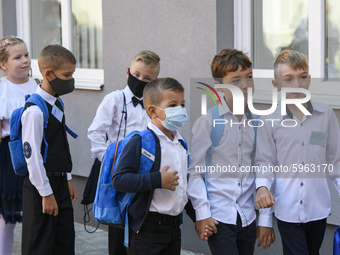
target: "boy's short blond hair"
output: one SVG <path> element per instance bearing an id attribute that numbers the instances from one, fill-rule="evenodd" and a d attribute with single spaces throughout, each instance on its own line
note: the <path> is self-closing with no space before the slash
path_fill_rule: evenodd
<path id="1" fill-rule="evenodd" d="M 6 63 L 8 60 L 9 55 L 9 51 L 10 47 L 20 44 L 24 44 L 25 43 L 22 39 L 12 36 L 7 36 L 9 37 L 5 37 L 0 40 L 0 63 Z"/>
<path id="2" fill-rule="evenodd" d="M 133 60 L 133 62 L 137 62 L 140 61 L 144 63 L 145 65 L 153 68 L 155 67 L 159 67 L 159 65 L 160 59 L 158 55 L 152 51 L 148 50 L 143 50 L 136 54 Z"/>
<path id="3" fill-rule="evenodd" d="M 243 71 L 247 69 L 252 67 L 252 63 L 248 56 L 243 52 L 235 49 L 225 49 L 221 51 L 221 52 L 214 56 L 214 57 L 211 64 L 211 69 L 212 77 L 217 81 L 222 82 L 222 80 L 229 72 L 233 72 L 238 71 L 239 67 L 243 68 L 241 70 Z"/>
<path id="4" fill-rule="evenodd" d="M 57 44 L 52 44 L 54 45 L 49 45 L 43 48 L 38 58 L 38 63 L 41 74 L 47 69 L 50 68 L 54 71 L 58 70 L 60 68 L 65 64 L 76 64 L 76 59 L 72 52 L 62 46 Z"/>
<path id="5" fill-rule="evenodd" d="M 149 105 L 154 105 L 159 106 L 161 103 L 163 99 L 164 94 L 168 91 L 177 91 L 183 93 L 184 93 L 184 87 L 175 79 L 168 77 L 164 77 L 166 78 L 158 78 L 150 82 L 145 86 L 143 94 L 143 100 L 144 108 L 147 109 Z"/>
<path id="6" fill-rule="evenodd" d="M 278 56 L 274 64 L 274 75 L 276 79 L 279 65 L 282 64 L 288 64 L 294 71 L 299 70 L 309 71 L 309 67 L 307 59 L 303 54 L 297 51 L 293 50 L 283 50 Z"/>

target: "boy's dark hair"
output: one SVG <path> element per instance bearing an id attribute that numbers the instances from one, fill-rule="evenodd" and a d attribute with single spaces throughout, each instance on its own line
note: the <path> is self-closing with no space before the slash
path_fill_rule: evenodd
<path id="1" fill-rule="evenodd" d="M 150 82 L 145 86 L 143 94 L 143 99 L 144 107 L 146 110 L 149 105 L 154 105 L 158 106 L 161 102 L 163 99 L 163 94 L 167 91 L 173 91 L 184 92 L 184 89 L 182 85 L 175 79 L 168 77 L 164 77 L 166 78 L 158 78 Z"/>
<path id="2" fill-rule="evenodd" d="M 223 49 L 221 52 L 214 56 L 214 57 L 211 64 L 211 69 L 212 77 L 217 81 L 222 82 L 222 79 L 230 72 L 235 72 L 239 67 L 243 68 L 241 70 L 243 71 L 251 67 L 252 67 L 252 63 L 248 56 L 244 53 L 241 51 L 234 49 Z"/>
<path id="3" fill-rule="evenodd" d="M 49 68 L 50 68 L 54 71 L 58 70 L 62 65 L 67 64 L 76 64 L 76 59 L 72 52 L 60 45 L 56 44 L 52 45 L 49 45 L 43 48 L 38 58 L 38 63 L 40 72 L 43 74 L 43 71 Z"/>

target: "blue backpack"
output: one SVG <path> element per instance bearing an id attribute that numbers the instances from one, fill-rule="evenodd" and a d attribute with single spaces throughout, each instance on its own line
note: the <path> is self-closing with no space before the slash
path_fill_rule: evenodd
<path id="1" fill-rule="evenodd" d="M 128 247 L 129 226 L 128 221 L 128 208 L 136 194 L 136 193 L 121 192 L 114 189 L 112 185 L 112 177 L 120 158 L 121 153 L 124 147 L 134 135 L 139 134 L 142 138 L 142 145 L 140 163 L 140 167 L 137 172 L 140 174 L 148 174 L 152 169 L 154 164 L 156 152 L 156 141 L 154 135 L 151 130 L 147 130 L 143 131 L 134 131 L 130 133 L 124 138 L 109 145 L 103 157 L 97 187 L 93 208 L 93 214 L 95 219 L 100 223 L 109 225 L 116 224 L 124 226 L 125 230 L 124 245 Z M 181 143 L 185 149 L 189 150 L 185 141 Z"/>
<path id="2" fill-rule="evenodd" d="M 35 93 L 34 94 L 25 96 L 25 106 L 17 109 L 13 111 L 11 116 L 10 123 L 10 141 L 8 142 L 13 168 L 16 174 L 21 176 L 25 176 L 28 172 L 27 165 L 24 154 L 23 150 L 22 139 L 22 131 L 21 118 L 23 113 L 25 109 L 26 104 L 32 104 L 36 105 L 40 108 L 43 113 L 44 123 L 44 127 L 43 140 L 45 144 L 45 148 L 43 158 L 45 164 L 46 162 L 48 147 L 45 137 L 45 130 L 47 126 L 49 115 L 48 109 L 46 103 L 42 97 Z M 74 139 L 78 136 L 66 126 L 67 131 Z M 59 98 L 61 104 L 64 111 L 64 106 L 63 101 Z"/>
<path id="3" fill-rule="evenodd" d="M 219 143 L 222 137 L 224 130 L 224 124 L 220 124 L 218 125 L 212 126 L 211 134 L 210 136 L 212 144 L 209 148 L 206 154 L 205 161 L 206 166 L 206 170 L 204 178 L 207 195 L 209 198 L 209 194 L 207 184 L 208 172 L 207 170 L 210 165 L 212 156 L 214 149 Z M 254 127 L 255 137 L 254 142 L 253 149 L 251 154 L 252 162 L 255 154 L 256 144 L 257 134 L 258 116 L 252 114 L 252 116 Z M 214 124 L 214 120 L 223 118 L 224 117 L 219 115 L 219 105 L 217 105 L 207 110 L 211 113 L 213 122 Z"/>

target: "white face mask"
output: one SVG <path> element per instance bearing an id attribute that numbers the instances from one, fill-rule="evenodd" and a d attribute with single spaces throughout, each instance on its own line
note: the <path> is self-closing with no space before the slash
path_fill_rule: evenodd
<path id="1" fill-rule="evenodd" d="M 166 119 L 163 121 L 162 121 L 159 119 L 164 127 L 169 130 L 172 131 L 176 131 L 182 127 L 188 119 L 187 112 L 186 114 L 186 109 L 180 106 L 175 107 L 171 107 L 164 109 L 154 106 L 157 108 L 164 111 L 166 115 Z"/>

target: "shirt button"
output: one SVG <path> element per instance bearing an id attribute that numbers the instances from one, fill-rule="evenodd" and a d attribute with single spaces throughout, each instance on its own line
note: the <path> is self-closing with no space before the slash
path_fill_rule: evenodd
<path id="1" fill-rule="evenodd" d="M 303 204 L 303 201 L 301 199 L 300 204 Z"/>
<path id="2" fill-rule="evenodd" d="M 238 187 L 239 186 L 242 184 L 238 183 Z"/>
<path id="3" fill-rule="evenodd" d="M 239 146 L 241 146 L 240 142 L 238 145 Z"/>
<path id="4" fill-rule="evenodd" d="M 241 126 L 239 126 L 239 129 L 241 129 Z"/>
<path id="5" fill-rule="evenodd" d="M 301 164 L 304 165 L 304 162 L 302 160 Z"/>
<path id="6" fill-rule="evenodd" d="M 241 167 L 241 164 L 238 164 L 239 167 Z"/>
<path id="7" fill-rule="evenodd" d="M 238 201 L 236 201 L 236 204 L 238 204 Z"/>
<path id="8" fill-rule="evenodd" d="M 299 124 L 302 126 L 303 126 L 303 123 Z"/>
<path id="9" fill-rule="evenodd" d="M 301 181 L 300 186 L 303 186 L 305 184 L 302 182 Z"/>
<path id="10" fill-rule="evenodd" d="M 304 146 L 304 142 L 302 142 L 302 146 Z"/>

